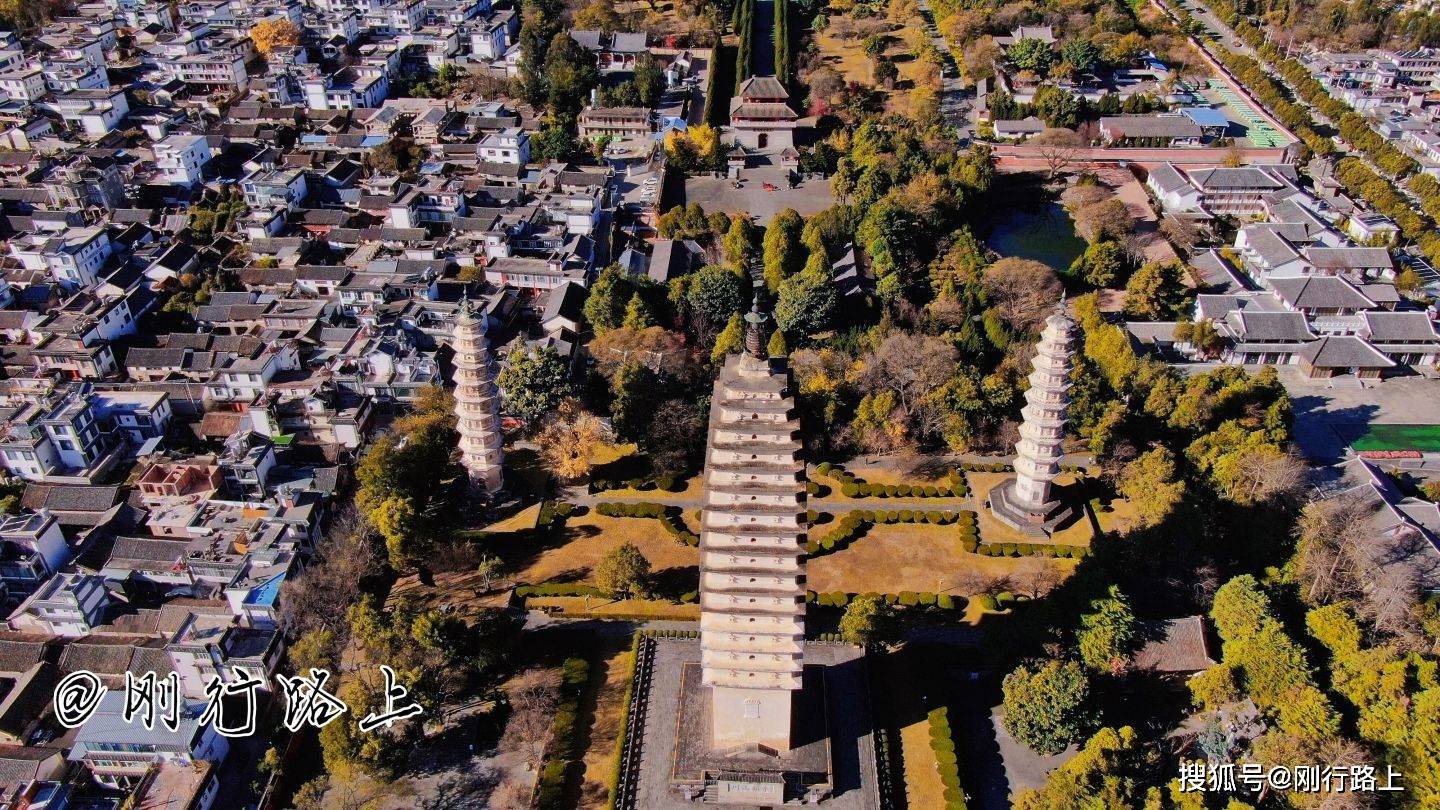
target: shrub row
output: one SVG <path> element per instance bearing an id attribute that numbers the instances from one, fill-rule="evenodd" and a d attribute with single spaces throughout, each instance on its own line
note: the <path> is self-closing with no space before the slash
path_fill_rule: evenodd
<path id="1" fill-rule="evenodd" d="M 965 794 L 960 784 L 958 762 L 951 726 L 948 717 L 948 707 L 941 706 L 931 710 L 928 715 L 930 743 L 937 762 L 937 769 L 944 788 L 944 803 L 947 810 L 964 810 L 967 806 Z"/>
<path id="2" fill-rule="evenodd" d="M 920 523 L 935 525 L 958 523 L 963 536 L 968 532 L 971 537 L 975 532 L 975 513 L 968 511 L 959 512 L 946 510 L 854 510 L 845 514 L 834 528 L 822 536 L 810 539 L 807 544 L 807 552 L 814 557 L 843 549 L 866 533 L 873 524 Z"/>
<path id="3" fill-rule="evenodd" d="M 678 510 L 660 503 L 650 502 L 602 502 L 595 506 L 597 514 L 609 517 L 627 517 L 658 519 L 665 531 L 681 543 L 694 547 L 699 546 L 699 537 L 687 528 Z"/>
<path id="4" fill-rule="evenodd" d="M 537 529 L 544 531 L 557 530 L 563 527 L 565 522 L 574 512 L 577 507 L 573 504 L 565 501 L 553 501 L 547 500 L 542 505 L 537 520 Z"/>
<path id="5" fill-rule="evenodd" d="M 874 594 L 882 597 L 887 604 L 905 607 L 933 607 L 951 611 L 957 607 L 957 599 L 949 594 L 937 594 L 930 592 L 921 592 L 903 591 L 897 594 Z M 807 591 L 806 601 L 822 607 L 844 608 L 859 595 L 837 591 L 831 592 L 821 592 Z"/>
<path id="6" fill-rule="evenodd" d="M 789 85 L 793 81 L 789 25 L 790 10 L 787 0 L 776 0 L 773 4 L 774 23 L 773 27 L 774 43 L 774 65 L 777 78 L 783 84 Z"/>
<path id="7" fill-rule="evenodd" d="M 716 88 L 721 48 L 722 37 L 716 37 L 716 41 L 712 46 L 706 63 L 708 72 L 703 111 L 701 121 L 708 124 L 714 122 L 716 113 Z"/>
<path id="8" fill-rule="evenodd" d="M 1090 555 L 1089 547 L 1058 544 L 999 543 L 997 544 L 981 544 L 975 549 L 966 548 L 968 552 L 993 557 L 1040 557 L 1084 559 Z"/>
<path id="9" fill-rule="evenodd" d="M 519 585 L 514 589 L 515 596 L 520 598 L 537 597 L 563 597 L 588 596 L 609 598 L 613 595 L 608 591 L 593 585 L 577 582 L 543 582 L 532 585 Z"/>
<path id="10" fill-rule="evenodd" d="M 1009 605 L 1017 601 L 1016 595 L 1010 592 L 1001 592 L 997 594 L 979 594 L 974 597 L 977 605 L 984 611 L 995 612 L 1007 609 Z"/>
<path id="11" fill-rule="evenodd" d="M 563 807 L 564 791 L 567 774 L 571 766 L 584 752 L 579 743 L 579 725 L 580 697 L 589 679 L 589 663 L 583 659 L 569 658 L 563 664 L 558 707 L 551 728 L 551 739 L 546 751 L 545 762 L 538 775 L 535 793 L 535 807 L 541 810 Z"/>
<path id="12" fill-rule="evenodd" d="M 753 62 L 755 0 L 739 0 L 732 23 L 735 32 L 739 37 L 739 44 L 736 61 L 735 92 L 738 95 L 741 84 L 752 74 Z"/>
<path id="13" fill-rule="evenodd" d="M 938 485 L 922 484 L 874 484 L 866 482 L 843 468 L 830 462 L 822 462 L 816 466 L 816 473 L 832 477 L 840 484 L 841 492 L 847 497 L 916 498 L 939 497 L 963 497 L 968 495 L 968 487 L 962 473 L 958 470 L 951 470 L 947 477 L 947 483 Z"/>
<path id="14" fill-rule="evenodd" d="M 622 481 L 603 479 L 592 479 L 589 483 L 589 492 L 593 494 L 618 489 L 629 489 L 641 491 L 649 491 L 654 490 L 674 492 L 681 489 L 681 482 L 673 476 L 659 476 L 652 479 L 643 479 L 639 478 Z"/>

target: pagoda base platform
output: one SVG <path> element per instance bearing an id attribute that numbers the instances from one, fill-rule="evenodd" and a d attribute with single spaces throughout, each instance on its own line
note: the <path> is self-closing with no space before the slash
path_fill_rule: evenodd
<path id="1" fill-rule="evenodd" d="M 700 804 L 742 807 L 816 805 L 846 810 L 877 810 L 881 807 L 864 650 L 850 644 L 808 642 L 800 692 L 795 697 L 791 750 L 775 751 L 762 748 L 717 750 L 710 746 L 711 689 L 703 684 L 699 639 L 645 639 L 639 653 L 649 658 L 636 669 L 643 674 L 635 684 L 632 711 L 641 717 L 629 730 L 617 807 L 674 810 Z"/>
<path id="2" fill-rule="evenodd" d="M 1050 537 L 1058 526 L 1068 523 L 1078 515 L 1078 509 L 1073 505 L 1060 500 L 1053 500 L 1037 508 L 1020 503 L 1014 492 L 1016 481 L 1012 478 L 1004 481 L 992 488 L 988 495 L 988 502 L 991 513 L 999 520 L 1008 526 L 1026 534 L 1038 537 Z"/>

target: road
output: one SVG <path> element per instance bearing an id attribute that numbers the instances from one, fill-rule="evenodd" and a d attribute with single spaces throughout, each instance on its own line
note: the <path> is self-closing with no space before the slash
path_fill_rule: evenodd
<path id="1" fill-rule="evenodd" d="M 975 134 L 968 115 L 969 98 L 964 88 L 957 63 L 947 40 L 939 33 L 929 0 L 918 0 L 918 5 L 926 31 L 932 43 L 942 55 L 940 111 L 943 121 L 957 130 L 964 139 L 973 139 Z"/>
<path id="2" fill-rule="evenodd" d="M 1178 5 L 1185 9 L 1197 20 L 1229 51 L 1252 58 L 1268 69 L 1273 67 L 1235 33 L 1236 32 L 1204 3 L 1179 0 Z M 1415 210 L 1421 210 L 1420 200 L 1405 185 L 1397 180 L 1394 175 L 1384 171 L 1364 153 L 1354 149 L 1336 134 L 1333 139 L 1340 154 L 1356 158 L 1378 175 L 1387 179 Z M 1333 132 L 1338 132 L 1338 125 L 1320 110 L 1305 101 L 1279 72 L 1272 69 L 1270 73 L 1273 79 L 1285 87 L 1293 102 L 1304 107 L 1314 122 L 1328 128 Z M 1202 48 L 1206 43 L 1200 42 Z"/>

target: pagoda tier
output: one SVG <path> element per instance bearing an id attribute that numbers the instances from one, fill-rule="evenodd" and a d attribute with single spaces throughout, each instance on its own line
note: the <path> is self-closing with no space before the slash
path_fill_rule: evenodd
<path id="1" fill-rule="evenodd" d="M 455 398 L 461 460 L 474 487 L 488 495 L 495 495 L 503 486 L 503 435 L 500 422 L 500 397 L 493 363 L 489 352 L 485 317 L 474 312 L 468 301 L 463 301 L 457 315 L 453 334 Z"/>

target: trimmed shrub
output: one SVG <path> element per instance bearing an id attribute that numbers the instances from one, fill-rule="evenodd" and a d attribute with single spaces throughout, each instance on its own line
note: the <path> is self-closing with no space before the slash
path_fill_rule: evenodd
<path id="1" fill-rule="evenodd" d="M 807 481 L 805 488 L 807 495 L 812 496 L 818 496 L 820 491 L 820 486 L 818 483 L 811 481 Z"/>
<path id="2" fill-rule="evenodd" d="M 842 485 L 841 490 L 843 495 L 851 498 L 860 497 L 861 493 L 861 488 L 857 485 L 853 483 L 846 483 Z"/>
<path id="3" fill-rule="evenodd" d="M 912 489 L 911 485 L 902 484 L 895 487 L 897 495 L 901 497 L 907 497 L 911 495 Z"/>
<path id="4" fill-rule="evenodd" d="M 980 594 L 975 597 L 976 602 L 982 611 L 995 612 L 1000 609 L 997 598 L 990 594 Z"/>
<path id="5" fill-rule="evenodd" d="M 936 603 L 938 608 L 946 610 L 953 610 L 956 606 L 954 598 L 949 594 L 938 594 Z"/>
<path id="6" fill-rule="evenodd" d="M 976 553 L 979 548 L 979 544 L 978 539 L 972 536 L 962 536 L 961 541 L 961 545 L 963 550 L 968 553 Z"/>
<path id="7" fill-rule="evenodd" d="M 948 707 L 941 706 L 931 710 L 928 715 L 930 742 L 936 759 L 938 772 L 944 789 L 945 810 L 965 810 L 966 804 L 959 777 L 958 761 L 955 750 L 952 731 L 948 716 Z"/>
<path id="8" fill-rule="evenodd" d="M 917 595 L 917 601 L 918 605 L 926 607 L 932 607 L 936 605 L 937 599 L 937 595 L 929 592 L 922 592 Z"/>
<path id="9" fill-rule="evenodd" d="M 899 604 L 906 607 L 914 606 L 917 604 L 918 596 L 915 592 L 907 591 L 902 591 L 899 596 Z"/>
<path id="10" fill-rule="evenodd" d="M 1015 596 L 1012 592 L 1004 591 L 996 595 L 996 601 L 1001 604 L 1013 603 L 1015 600 Z"/>
<path id="11" fill-rule="evenodd" d="M 816 468 L 817 472 L 823 475 L 829 475 L 834 468 L 834 465 L 828 461 L 821 461 Z"/>

